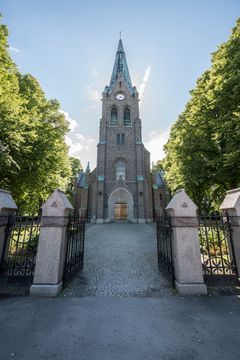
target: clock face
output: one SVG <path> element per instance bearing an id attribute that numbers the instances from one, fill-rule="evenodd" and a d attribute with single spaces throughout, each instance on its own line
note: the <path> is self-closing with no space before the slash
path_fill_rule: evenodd
<path id="1" fill-rule="evenodd" d="M 117 94 L 116 97 L 117 100 L 124 100 L 124 95 L 122 94 Z"/>

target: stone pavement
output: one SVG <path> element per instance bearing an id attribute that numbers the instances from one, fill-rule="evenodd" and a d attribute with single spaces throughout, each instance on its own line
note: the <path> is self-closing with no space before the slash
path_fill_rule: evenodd
<path id="1" fill-rule="evenodd" d="M 240 296 L 205 296 L 181 297 L 172 292 L 157 268 L 155 229 L 153 225 L 112 224 L 110 225 L 96 225 L 88 228 L 86 242 L 85 270 L 75 278 L 58 298 L 10 297 L 0 297 L 0 360 L 40 360 L 44 359 L 63 360 L 208 360 L 233 360 L 240 359 Z"/>
<path id="2" fill-rule="evenodd" d="M 208 296 L 183 298 L 178 296 L 166 296 L 162 297 L 85 297 L 81 298 L 59 297 L 54 299 L 25 297 L 0 298 L 0 360 L 41 360 L 45 359 L 64 360 L 228 360 L 240 360 L 240 299 L 236 296 L 222 296 L 212 297 Z"/>
<path id="3" fill-rule="evenodd" d="M 155 224 L 111 223 L 113 224 L 95 225 L 88 227 L 86 233 L 84 263 L 84 267 L 83 271 L 79 272 L 64 290 L 61 296 L 72 296 L 76 297 L 89 296 L 166 296 L 172 293 L 168 282 L 158 270 L 157 261 L 157 245 Z"/>

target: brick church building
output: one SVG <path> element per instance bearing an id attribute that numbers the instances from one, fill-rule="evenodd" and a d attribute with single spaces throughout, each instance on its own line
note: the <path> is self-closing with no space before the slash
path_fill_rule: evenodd
<path id="1" fill-rule="evenodd" d="M 80 173 L 76 182 L 74 201 L 75 213 L 80 214 L 85 211 L 89 220 L 94 223 L 106 223 L 114 221 L 125 221 L 142 223 L 154 221 L 154 212 L 163 209 L 168 201 L 168 195 L 163 177 L 161 172 L 150 173 L 150 154 L 142 142 L 142 136 L 141 121 L 139 117 L 139 96 L 136 87 L 132 85 L 125 54 L 121 39 L 120 38 L 117 50 L 115 61 L 109 86 L 106 86 L 102 94 L 102 116 L 100 123 L 99 141 L 97 147 L 97 167 L 91 172 L 88 164 L 85 172 Z"/>

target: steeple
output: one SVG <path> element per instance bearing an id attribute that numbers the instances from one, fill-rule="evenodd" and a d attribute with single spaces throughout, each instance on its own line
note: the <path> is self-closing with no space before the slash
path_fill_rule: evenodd
<path id="1" fill-rule="evenodd" d="M 128 89 L 131 94 L 135 92 L 135 88 L 133 88 L 129 72 L 125 54 L 121 38 L 120 39 L 118 45 L 115 61 L 113 69 L 109 87 L 105 87 L 105 92 L 111 92 L 119 76 L 121 75 L 125 81 L 126 84 Z"/>
<path id="2" fill-rule="evenodd" d="M 85 169 L 86 174 L 90 174 L 91 170 L 90 172 L 90 165 L 88 161 L 87 165 L 86 170 Z"/>

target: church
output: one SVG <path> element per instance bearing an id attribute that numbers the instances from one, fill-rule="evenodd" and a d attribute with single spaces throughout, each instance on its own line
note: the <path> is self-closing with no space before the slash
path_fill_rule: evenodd
<path id="1" fill-rule="evenodd" d="M 142 142 L 142 133 L 141 120 L 139 116 L 139 95 L 137 89 L 132 83 L 121 38 L 118 44 L 117 51 L 109 86 L 106 86 L 102 94 L 102 117 L 100 121 L 99 141 L 97 147 L 97 166 L 91 173 L 89 163 L 86 170 L 81 172 L 76 181 L 74 196 L 75 215 L 86 213 L 89 221 L 93 223 L 107 223 L 115 221 L 126 221 L 134 223 L 146 223 L 154 221 L 155 212 L 163 211 L 169 198 L 162 172 L 150 172 L 150 154 Z"/>

